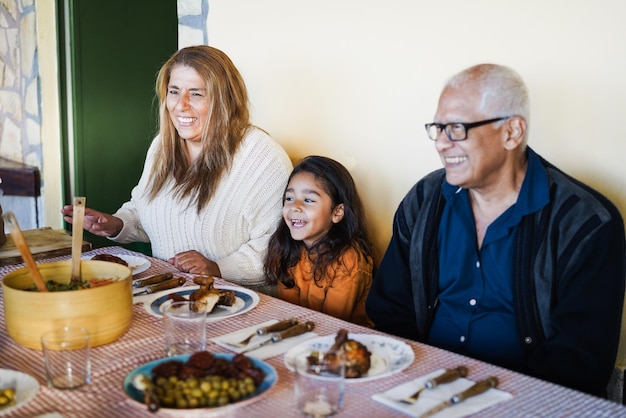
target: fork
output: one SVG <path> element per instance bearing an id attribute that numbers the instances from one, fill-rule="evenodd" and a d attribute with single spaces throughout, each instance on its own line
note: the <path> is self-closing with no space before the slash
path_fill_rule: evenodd
<path id="1" fill-rule="evenodd" d="M 225 341 L 223 342 L 234 347 L 241 348 L 247 346 L 254 337 L 266 335 L 273 332 L 283 331 L 293 326 L 298 324 L 300 322 L 295 318 L 290 318 L 265 327 L 261 327 L 257 329 L 254 333 L 250 335 L 246 338 L 239 342 L 235 343 Z"/>
<path id="2" fill-rule="evenodd" d="M 439 384 L 449 383 L 461 377 L 465 377 L 467 374 L 467 368 L 464 366 L 460 366 L 454 369 L 448 369 L 441 375 L 431 379 L 427 380 L 415 393 L 410 396 L 400 400 L 399 401 L 403 403 L 412 404 L 416 403 L 419 396 L 424 390 L 436 388 Z"/>

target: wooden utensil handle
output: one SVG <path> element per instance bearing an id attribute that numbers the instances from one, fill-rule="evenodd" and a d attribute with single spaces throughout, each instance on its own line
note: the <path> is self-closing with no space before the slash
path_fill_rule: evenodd
<path id="1" fill-rule="evenodd" d="M 20 253 L 33 278 L 35 284 L 40 292 L 48 292 L 40 272 L 34 260 L 26 242 L 17 220 L 12 212 L 8 212 L 3 215 L 3 218 L 8 227 L 14 242 Z"/>
<path id="2" fill-rule="evenodd" d="M 496 387 L 499 382 L 498 377 L 492 376 L 476 383 L 468 389 L 452 397 L 451 400 L 454 404 L 461 402 L 468 398 L 481 394 L 492 388 Z"/>
<path id="3" fill-rule="evenodd" d="M 298 324 L 286 330 L 279 333 L 273 335 L 271 339 L 275 342 L 281 341 L 286 338 L 294 337 L 313 330 L 315 326 L 314 322 L 309 321 L 307 322 Z"/>
<path id="4" fill-rule="evenodd" d="M 300 322 L 295 318 L 289 318 L 291 319 L 284 320 L 268 326 L 259 328 L 256 332 L 260 336 L 268 334 L 272 332 L 283 331 L 292 327 L 293 326 L 298 324 Z"/>
<path id="5" fill-rule="evenodd" d="M 467 368 L 464 366 L 460 366 L 453 369 L 446 370 L 443 374 L 428 381 L 425 385 L 428 388 L 433 388 L 441 384 L 449 383 L 455 380 L 460 377 L 465 377 L 467 374 Z"/>
<path id="6" fill-rule="evenodd" d="M 143 279 L 139 279 L 133 282 L 133 288 L 139 288 L 164 282 L 165 281 L 170 280 L 174 277 L 172 272 L 167 272 L 165 273 L 157 274 Z"/>
<path id="7" fill-rule="evenodd" d="M 73 209 L 72 248 L 72 279 L 80 280 L 81 274 L 80 269 L 81 265 L 80 263 L 82 252 L 83 231 L 84 219 L 84 214 L 86 199 L 85 197 L 75 197 L 73 203 Z"/>

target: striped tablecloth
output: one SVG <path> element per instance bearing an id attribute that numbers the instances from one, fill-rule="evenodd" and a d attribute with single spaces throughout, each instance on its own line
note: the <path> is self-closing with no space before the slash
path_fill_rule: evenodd
<path id="1" fill-rule="evenodd" d="M 92 349 L 92 384 L 78 390 L 64 391 L 48 388 L 45 383 L 42 355 L 40 351 L 24 348 L 16 344 L 5 332 L 3 301 L 0 297 L 0 368 L 18 370 L 36 378 L 41 385 L 39 392 L 32 401 L 8 414 L 9 417 L 34 417 L 50 413 L 57 413 L 64 417 L 151 417 L 156 416 L 127 397 L 121 387 L 125 376 L 140 364 L 165 356 L 160 319 L 147 313 L 141 304 L 135 304 L 131 327 L 123 337 L 113 343 Z M 405 416 L 371 399 L 371 396 L 438 369 L 466 365 L 470 371 L 472 379 L 477 380 L 493 375 L 499 377 L 499 388 L 512 394 L 513 399 L 485 409 L 475 416 L 488 417 L 626 417 L 626 406 L 591 396 L 440 349 L 402 339 L 414 349 L 415 361 L 405 370 L 383 378 L 366 382 L 354 382 L 346 385 L 345 404 L 340 417 L 382 417 Z M 209 323 L 207 329 L 208 339 L 272 319 L 291 317 L 314 321 L 318 335 L 334 335 L 342 327 L 353 333 L 383 334 L 261 294 L 259 304 L 249 312 L 223 320 Z M 277 370 L 278 378 L 277 384 L 255 402 L 228 411 L 224 416 L 233 417 L 285 417 L 298 416 L 293 393 L 293 375 L 283 364 L 283 354 L 265 360 Z M 175 269 L 164 261 L 150 258 L 151 267 L 136 277 L 143 277 Z M 143 255 L 118 247 L 107 247 L 91 251 L 85 255 L 101 253 Z M 0 267 L 0 276 L 24 266 L 20 265 Z M 208 351 L 219 352 L 226 351 L 209 340 L 207 346 Z M 60 257 L 46 261 L 59 261 L 69 257 Z M 218 278 L 216 284 L 226 284 Z"/>

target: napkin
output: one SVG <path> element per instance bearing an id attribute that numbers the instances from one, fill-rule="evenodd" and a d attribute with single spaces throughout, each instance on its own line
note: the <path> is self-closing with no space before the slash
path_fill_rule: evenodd
<path id="1" fill-rule="evenodd" d="M 270 320 L 260 324 L 254 325 L 234 332 L 210 339 L 210 340 L 227 349 L 234 352 L 239 353 L 243 351 L 247 348 L 267 340 L 271 338 L 271 335 L 259 336 L 254 337 L 246 347 L 235 347 L 227 343 L 236 343 L 241 341 L 250 335 L 256 332 L 258 328 L 271 325 L 279 321 L 276 320 Z M 276 343 L 270 343 L 258 348 L 244 353 L 248 356 L 261 360 L 285 353 L 291 348 L 311 338 L 319 336 L 313 332 L 307 332 L 298 336 L 288 338 Z"/>
<path id="2" fill-rule="evenodd" d="M 444 368 L 392 388 L 382 393 L 372 395 L 372 399 L 393 409 L 413 417 L 418 417 L 440 403 L 449 399 L 454 395 L 471 387 L 475 382 L 464 378 L 460 378 L 453 382 L 440 385 L 434 389 L 422 391 L 416 403 L 412 405 L 398 402 L 414 393 L 428 380 L 444 373 Z M 510 393 L 492 388 L 477 396 L 469 398 L 462 402 L 444 409 L 437 413 L 433 418 L 457 418 L 476 413 L 489 406 L 514 398 Z"/>

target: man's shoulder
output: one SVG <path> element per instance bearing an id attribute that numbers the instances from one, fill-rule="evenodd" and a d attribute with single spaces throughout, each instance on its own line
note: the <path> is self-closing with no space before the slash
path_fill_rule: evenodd
<path id="1" fill-rule="evenodd" d="M 423 177 L 417 182 L 412 187 L 405 196 L 402 203 L 413 201 L 421 205 L 424 200 L 430 198 L 440 191 L 445 178 L 445 169 L 442 168 L 431 172 Z"/>
<path id="2" fill-rule="evenodd" d="M 601 219 L 606 220 L 615 218 L 622 219 L 621 215 L 614 203 L 603 194 L 589 185 L 558 168 L 543 158 L 541 160 L 548 176 L 552 202 L 562 214 L 569 213 L 578 217 L 585 214 L 590 215 L 598 215 Z"/>
<path id="3" fill-rule="evenodd" d="M 404 197 L 398 207 L 393 221 L 399 230 L 411 230 L 416 223 L 422 223 L 426 221 L 433 205 L 440 201 L 442 185 L 445 179 L 445 169 L 439 169 L 428 174 L 418 181 L 408 192 Z"/>

